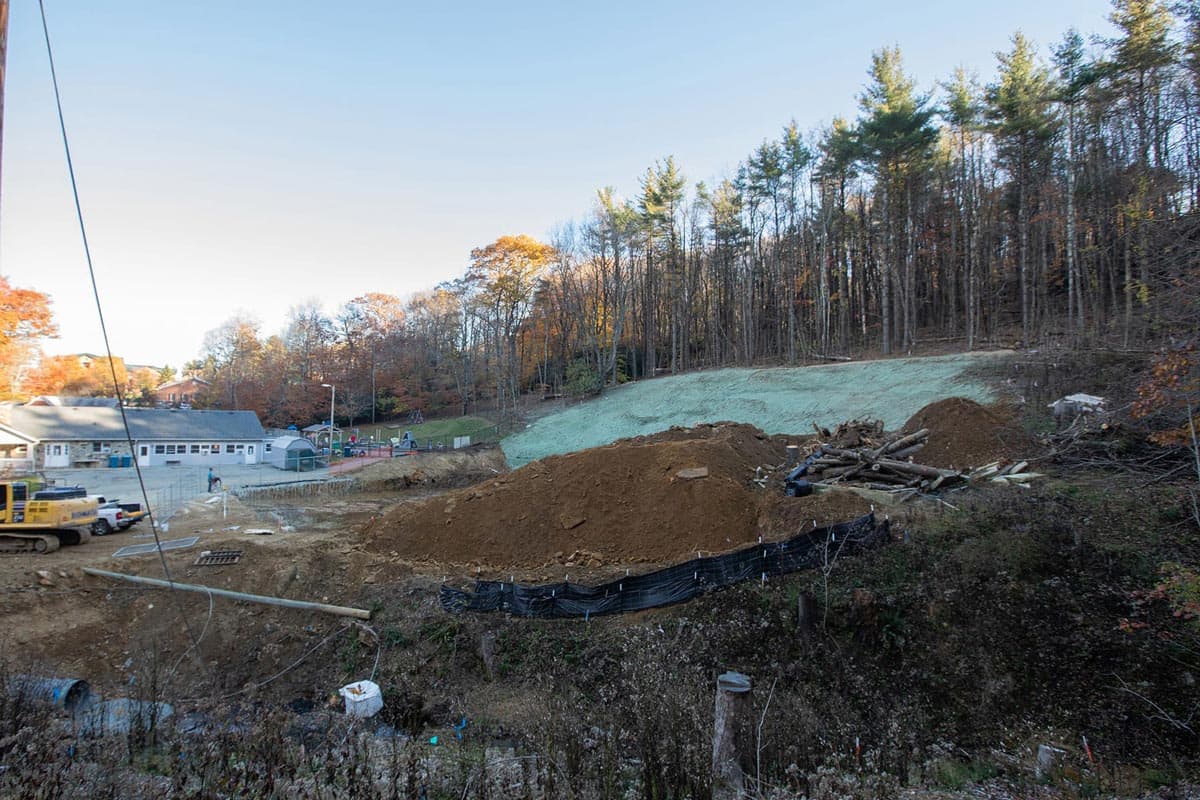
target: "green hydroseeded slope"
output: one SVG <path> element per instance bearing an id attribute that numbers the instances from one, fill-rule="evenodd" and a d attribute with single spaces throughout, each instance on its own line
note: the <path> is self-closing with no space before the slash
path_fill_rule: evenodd
<path id="1" fill-rule="evenodd" d="M 993 393 L 982 381 L 964 375 L 979 364 L 1007 356 L 1006 352 L 879 360 L 793 368 L 723 369 L 637 382 L 608 390 L 602 397 L 542 418 L 501 441 L 506 457 L 513 468 L 550 455 L 572 452 L 609 443 L 622 438 L 654 433 L 675 426 L 691 427 L 699 423 L 727 421 L 750 423 L 769 433 L 811 433 L 813 423 L 827 427 L 852 418 L 868 416 L 882 420 L 888 429 L 899 428 L 912 414 L 931 402 L 956 395 L 985 403 L 995 400 Z"/>

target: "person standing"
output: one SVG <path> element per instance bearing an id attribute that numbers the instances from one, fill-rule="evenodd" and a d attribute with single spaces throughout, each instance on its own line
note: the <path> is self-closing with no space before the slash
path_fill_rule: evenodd
<path id="1" fill-rule="evenodd" d="M 207 477 L 208 486 L 207 490 L 210 494 L 213 490 L 213 488 L 215 477 L 212 467 L 210 466 L 208 470 Z"/>

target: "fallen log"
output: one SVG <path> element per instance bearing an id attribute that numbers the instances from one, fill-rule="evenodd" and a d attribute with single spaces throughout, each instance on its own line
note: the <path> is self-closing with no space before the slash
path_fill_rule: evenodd
<path id="1" fill-rule="evenodd" d="M 876 457 L 892 453 L 901 450 L 919 442 L 923 444 L 928 437 L 929 433 L 929 429 L 921 429 L 913 433 L 902 437 L 883 445 L 882 447 L 876 449 L 872 454 Z"/>
<path id="2" fill-rule="evenodd" d="M 880 458 L 876 463 L 898 472 L 913 474 L 935 479 L 939 477 L 960 477 L 961 473 L 951 470 L 945 470 L 933 467 L 902 461 Z"/>
<path id="3" fill-rule="evenodd" d="M 867 465 L 859 464 L 855 464 L 842 467 L 829 468 L 820 473 L 824 478 L 843 477 L 856 473 L 862 470 Z"/>
<path id="4" fill-rule="evenodd" d="M 850 461 L 864 463 L 868 461 L 868 453 L 860 450 L 838 448 L 826 445 L 824 449 L 825 453 Z"/>
<path id="5" fill-rule="evenodd" d="M 924 448 L 926 443 L 920 442 L 901 450 L 893 451 L 887 453 L 888 457 L 898 460 L 902 460 L 910 457 Z"/>

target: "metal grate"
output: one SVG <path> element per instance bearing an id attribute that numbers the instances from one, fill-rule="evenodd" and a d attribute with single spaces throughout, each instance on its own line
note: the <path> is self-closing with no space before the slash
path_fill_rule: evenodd
<path id="1" fill-rule="evenodd" d="M 239 550 L 215 550 L 202 552 L 193 564 L 197 566 L 216 566 L 233 564 L 238 562 L 243 555 L 243 551 Z"/>

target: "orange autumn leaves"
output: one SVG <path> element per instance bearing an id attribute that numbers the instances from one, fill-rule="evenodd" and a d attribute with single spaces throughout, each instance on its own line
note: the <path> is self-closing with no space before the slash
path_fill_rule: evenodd
<path id="1" fill-rule="evenodd" d="M 37 344 L 40 339 L 57 335 L 57 329 L 50 307 L 50 299 L 46 294 L 34 290 L 15 287 L 4 276 L 0 276 L 0 399 L 11 399 L 20 389 L 20 383 L 29 362 L 38 353 Z"/>
<path id="2" fill-rule="evenodd" d="M 1138 400 L 1134 405 L 1133 412 L 1135 416 L 1144 417 L 1161 410 L 1182 409 L 1186 411 L 1183 424 L 1152 433 L 1150 439 L 1158 444 L 1191 446 L 1193 442 L 1193 433 L 1200 434 L 1200 419 L 1196 419 L 1200 406 L 1200 364 L 1195 342 L 1166 352 L 1155 361 L 1146 380 L 1137 387 Z"/>

